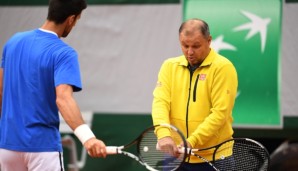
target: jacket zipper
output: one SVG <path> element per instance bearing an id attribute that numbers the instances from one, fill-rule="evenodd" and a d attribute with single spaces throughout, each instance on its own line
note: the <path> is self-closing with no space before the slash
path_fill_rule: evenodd
<path id="1" fill-rule="evenodd" d="M 195 82 L 193 94 L 193 102 L 196 102 L 196 94 L 198 82 L 200 74 L 198 74 Z"/>
<path id="2" fill-rule="evenodd" d="M 192 78 L 194 71 L 191 71 L 189 68 L 190 74 L 190 82 L 189 91 L 187 104 L 186 113 L 186 138 L 190 137 L 189 136 L 188 127 L 188 118 L 189 106 L 190 100 L 191 88 Z M 196 78 L 196 79 L 193 92 L 193 101 L 196 102 L 196 94 L 198 83 L 199 78 L 200 74 L 198 74 Z"/>
<path id="3" fill-rule="evenodd" d="M 188 129 L 188 117 L 189 105 L 190 101 L 191 87 L 192 77 L 193 73 L 191 71 L 190 73 L 190 82 L 189 91 L 187 104 L 186 113 L 186 137 L 187 139 L 189 135 L 187 134 L 189 134 Z"/>
<path id="4" fill-rule="evenodd" d="M 190 67 L 188 67 L 190 74 L 190 82 L 189 86 L 190 84 L 189 89 L 188 98 L 186 112 L 186 138 L 190 137 L 189 136 L 188 125 L 188 116 L 189 106 L 190 100 L 191 88 L 192 78 L 194 71 L 192 71 Z"/>

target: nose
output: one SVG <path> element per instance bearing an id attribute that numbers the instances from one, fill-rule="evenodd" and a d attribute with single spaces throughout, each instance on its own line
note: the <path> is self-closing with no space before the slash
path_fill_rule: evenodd
<path id="1" fill-rule="evenodd" d="M 189 47 L 188 51 L 188 55 L 193 55 L 194 52 L 191 47 L 190 49 Z"/>

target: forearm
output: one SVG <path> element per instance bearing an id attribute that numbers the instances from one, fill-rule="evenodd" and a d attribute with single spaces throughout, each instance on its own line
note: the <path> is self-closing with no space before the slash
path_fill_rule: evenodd
<path id="1" fill-rule="evenodd" d="M 60 112 L 65 121 L 70 127 L 73 130 L 79 126 L 85 123 L 83 119 L 79 108 L 75 100 L 71 97 L 72 98 L 57 98 L 57 105 Z"/>
<path id="2" fill-rule="evenodd" d="M 153 97 L 152 110 L 152 114 L 153 124 L 155 125 L 163 123 L 170 123 L 169 113 L 170 109 L 170 102 L 169 91 L 166 87 L 168 86 L 163 86 L 165 87 L 156 87 L 153 93 L 154 99 Z"/>
<path id="3" fill-rule="evenodd" d="M 95 137 L 95 136 L 91 130 L 88 125 L 86 125 L 83 119 L 79 108 L 75 100 L 72 95 L 73 93 L 72 87 L 69 85 L 60 85 L 56 87 L 56 91 L 57 97 L 56 102 L 59 110 L 66 123 L 67 123 L 74 132 L 74 133 L 82 143 L 83 144 L 89 140 L 90 139 Z"/>
<path id="4" fill-rule="evenodd" d="M 168 104 L 164 101 L 156 97 L 155 97 L 153 101 L 152 110 L 152 117 L 153 123 L 154 125 L 165 124 L 170 124 L 169 113 L 168 107 L 167 106 Z M 158 139 L 165 137 L 170 136 L 170 132 L 166 129 L 165 128 L 162 128 L 158 129 L 156 133 L 157 133 Z"/>
<path id="5" fill-rule="evenodd" d="M 153 102 L 152 113 L 152 117 L 154 126 L 155 125 L 164 123 L 168 123 L 168 124 L 170 123 L 169 116 L 169 112 L 166 107 L 165 108 L 162 104 L 158 104 L 156 101 L 154 104 Z"/>
<path id="6" fill-rule="evenodd" d="M 73 91 L 72 86 L 64 84 L 63 84 L 56 87 L 56 103 L 59 110 L 63 118 L 68 125 L 69 125 L 72 130 L 74 130 L 79 126 L 85 123 L 83 119 L 79 108 L 74 98 L 73 97 Z"/>
<path id="7" fill-rule="evenodd" d="M 227 113 L 218 112 L 214 112 L 214 111 L 203 121 L 205 122 L 202 122 L 188 138 L 188 141 L 193 147 L 198 145 L 201 146 L 208 142 L 212 139 L 219 136 L 217 134 L 222 131 L 223 125 L 224 125 L 228 124 L 225 122 L 229 122 L 229 117 Z"/>

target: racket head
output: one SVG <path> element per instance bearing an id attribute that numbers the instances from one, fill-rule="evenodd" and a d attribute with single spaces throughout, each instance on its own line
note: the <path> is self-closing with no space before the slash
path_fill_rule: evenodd
<path id="1" fill-rule="evenodd" d="M 182 133 L 175 127 L 171 125 L 167 124 L 159 124 L 161 125 L 156 125 L 147 129 L 143 132 L 139 138 L 137 146 L 137 152 L 141 160 L 146 166 L 148 170 L 161 171 L 171 171 L 178 170 L 182 163 L 184 162 L 187 155 L 187 152 L 179 154 L 179 156 L 174 157 L 162 151 L 157 148 L 157 144 L 158 140 L 154 130 L 162 128 L 167 128 L 170 132 L 172 137 L 176 144 L 181 146 L 182 148 L 183 146 L 186 151 L 187 144 L 185 139 Z"/>
<path id="2" fill-rule="evenodd" d="M 220 170 L 260 170 L 264 171 L 268 170 L 270 160 L 270 156 L 266 148 L 260 143 L 254 140 L 246 138 L 233 138 L 235 139 L 228 140 L 216 146 L 216 148 L 213 154 L 213 165 Z"/>

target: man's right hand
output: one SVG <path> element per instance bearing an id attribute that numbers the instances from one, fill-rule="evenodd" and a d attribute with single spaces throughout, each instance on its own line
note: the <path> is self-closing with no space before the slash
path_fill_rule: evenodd
<path id="1" fill-rule="evenodd" d="M 105 158 L 106 156 L 106 146 L 103 141 L 100 140 L 95 138 L 91 138 L 85 142 L 84 145 L 85 148 L 90 156 L 96 158 L 101 157 Z"/>
<path id="2" fill-rule="evenodd" d="M 158 146 L 160 150 L 164 152 L 173 156 L 178 157 L 179 155 L 178 147 L 177 146 L 171 137 L 165 137 L 158 140 Z"/>

